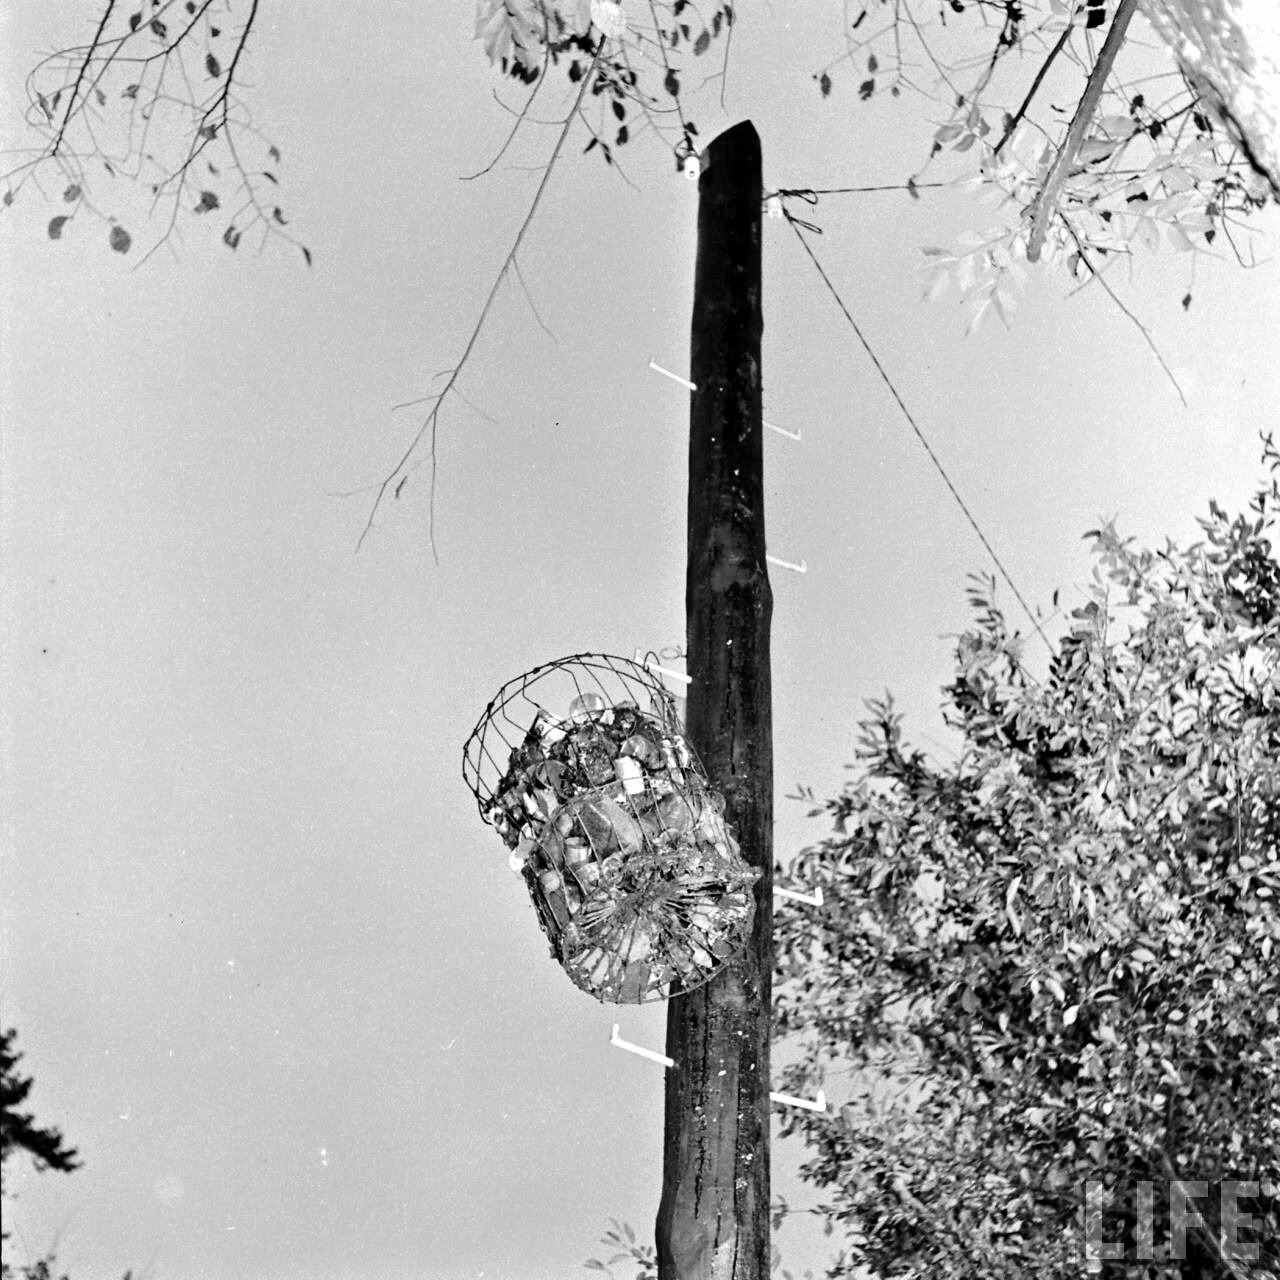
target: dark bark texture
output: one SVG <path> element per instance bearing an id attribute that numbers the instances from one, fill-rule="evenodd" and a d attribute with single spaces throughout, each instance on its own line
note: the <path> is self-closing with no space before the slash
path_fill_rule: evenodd
<path id="1" fill-rule="evenodd" d="M 747 121 L 718 136 L 707 148 L 700 189 L 691 364 L 692 398 L 689 463 L 687 609 L 689 692 L 685 724 L 713 785 L 726 799 L 726 814 L 748 862 L 760 870 L 752 938 L 747 952 L 706 986 L 669 1002 L 666 1053 L 676 1064 L 667 1072 L 663 1189 L 656 1227 L 660 1280 L 767 1280 L 770 1268 L 769 1212 L 770 1054 L 772 951 L 772 772 L 770 638 L 772 599 L 765 557 L 761 400 L 761 211 L 763 194 L 760 143 L 754 127 Z"/>

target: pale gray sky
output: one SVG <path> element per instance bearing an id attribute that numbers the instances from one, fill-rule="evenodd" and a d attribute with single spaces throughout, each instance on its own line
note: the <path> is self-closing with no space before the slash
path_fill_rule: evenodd
<path id="1" fill-rule="evenodd" d="M 532 194 L 552 130 L 532 130 L 510 166 L 467 184 L 508 130 L 465 3 L 360 5 L 267 6 L 249 69 L 257 118 L 284 150 L 283 202 L 316 267 L 283 248 L 230 253 L 199 223 L 138 270 L 86 224 L 50 243 L 47 206 L 28 193 L 4 215 L 3 456 L 5 764 L 3 1022 L 18 1026 L 37 1111 L 81 1149 L 82 1172 L 25 1180 L 10 1225 L 34 1256 L 55 1241 L 74 1280 L 105 1280 L 131 1268 L 164 1280 L 424 1276 L 533 1280 L 574 1275 L 613 1216 L 650 1233 L 660 1180 L 661 1069 L 608 1046 L 609 1032 L 659 1048 L 664 1011 L 597 1006 L 555 968 L 502 844 L 479 821 L 459 773 L 462 740 L 503 680 L 568 651 L 654 649 L 682 638 L 687 394 L 645 366 L 686 370 L 696 193 L 644 139 L 620 154 L 637 191 L 571 146 L 521 259 L 550 339 L 515 289 L 502 292 L 463 389 L 442 420 L 436 567 L 428 550 L 425 468 L 353 555 L 368 502 L 330 496 L 380 479 L 418 423 L 391 410 L 455 360 Z M 1185 410 L 1132 325 L 1095 289 L 1071 298 L 1051 271 L 1036 272 L 1013 325 L 966 338 L 955 303 L 920 301 L 919 249 L 993 220 L 968 192 L 834 198 L 818 208 L 818 252 L 1024 593 L 1043 604 L 1087 571 L 1079 536 L 1106 513 L 1143 537 L 1188 536 L 1210 497 L 1241 505 L 1257 472 L 1257 434 L 1280 406 L 1278 271 L 1200 257 L 1187 313 L 1188 257 L 1142 255 L 1124 293 L 1189 391 Z M 932 741 L 951 634 L 965 625 L 965 574 L 989 569 L 981 549 L 782 222 L 766 222 L 765 412 L 804 440 L 767 439 L 769 549 L 810 569 L 773 574 L 778 797 L 800 781 L 828 794 L 844 779 L 861 701 L 890 687 Z M 835 186 L 904 180 L 930 131 L 903 103 L 819 97 L 809 76 L 839 48 L 840 5 L 810 5 L 791 21 L 744 5 L 723 113 L 709 90 L 691 108 L 705 138 L 749 115 L 762 135 L 767 186 Z M 4 138 L 13 137 L 14 88 L 33 50 L 79 34 L 90 3 L 5 14 Z M 779 856 L 824 832 L 779 797 Z M 808 1239 L 787 1254 L 794 1270 L 823 1256 Z"/>

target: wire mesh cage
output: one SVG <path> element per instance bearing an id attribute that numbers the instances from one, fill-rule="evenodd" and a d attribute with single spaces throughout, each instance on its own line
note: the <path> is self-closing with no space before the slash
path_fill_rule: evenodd
<path id="1" fill-rule="evenodd" d="M 555 957 L 576 985 L 601 1000 L 627 1004 L 662 999 L 700 986 L 744 949 L 754 914 L 753 884 L 760 874 L 746 863 L 724 817 L 723 799 L 712 789 L 683 731 L 673 696 L 657 676 L 638 662 L 603 654 L 577 654 L 541 666 L 505 684 L 485 710 L 463 750 L 463 774 L 484 818 L 511 848 Z"/>

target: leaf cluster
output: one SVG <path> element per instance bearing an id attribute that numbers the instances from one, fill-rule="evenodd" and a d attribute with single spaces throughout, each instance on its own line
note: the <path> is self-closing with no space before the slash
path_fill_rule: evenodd
<path id="1" fill-rule="evenodd" d="M 27 78 L 25 122 L 36 143 L 12 152 L 22 158 L 1 176 L 7 208 L 29 183 L 45 194 L 51 181 L 66 211 L 51 218 L 46 229 L 51 240 L 64 239 L 81 218 L 106 224 L 109 248 L 127 255 L 135 240 L 117 209 L 125 188 L 141 188 L 150 200 L 131 217 L 158 221 L 161 231 L 148 253 L 171 238 L 180 222 L 213 214 L 224 220 L 221 243 L 236 250 L 247 231 L 290 241 L 310 263 L 310 252 L 285 230 L 289 222 L 278 200 L 280 150 L 260 134 L 239 93 L 261 0 L 146 0 L 132 12 L 110 0 L 101 0 L 96 28 L 88 44 L 65 47 L 41 59 Z"/>
<path id="2" fill-rule="evenodd" d="M 895 8 L 892 17 L 879 24 L 867 21 L 870 5 L 846 34 L 846 51 L 814 76 L 824 97 L 833 92 L 833 72 L 847 62 L 866 77 L 857 83 L 857 97 L 865 101 L 887 86 L 894 97 L 906 91 L 933 101 L 946 111 L 933 133 L 926 165 L 965 155 L 970 167 L 961 179 L 983 189 L 1002 220 L 946 249 L 929 249 L 925 293 L 931 300 L 954 288 L 969 314 L 971 331 L 991 315 L 1007 322 L 1022 283 L 1035 202 L 1059 153 L 1072 103 L 1097 60 L 1099 31 L 1115 6 L 1052 0 L 963 0 L 940 5 L 932 24 Z M 1228 247 L 1240 263 L 1253 259 L 1240 240 L 1250 216 L 1268 202 L 1268 184 L 1203 102 L 1199 90 L 1178 71 L 1154 64 L 1143 40 L 1129 36 L 1107 77 L 1096 118 L 1090 122 L 1050 221 L 1045 256 L 1084 283 L 1118 260 L 1166 248 L 1182 253 Z"/>
<path id="3" fill-rule="evenodd" d="M 602 1238 L 601 1242 L 613 1251 L 605 1260 L 594 1258 L 587 1259 L 583 1265 L 587 1269 L 614 1279 L 614 1267 L 624 1263 L 635 1270 L 630 1273 L 630 1280 L 657 1280 L 658 1275 L 656 1253 L 653 1246 L 640 1243 L 637 1239 L 635 1231 L 630 1225 L 611 1218 L 611 1228 Z"/>
<path id="4" fill-rule="evenodd" d="M 537 92 L 555 69 L 562 68 L 571 85 L 589 77 L 589 96 L 599 102 L 595 114 L 580 113 L 590 135 L 585 151 L 599 150 L 606 163 L 615 164 L 614 149 L 625 145 L 641 132 L 650 129 L 669 142 L 679 168 L 697 153 L 698 128 L 683 109 L 684 78 L 690 74 L 691 60 L 701 58 L 717 40 L 730 34 L 735 17 L 733 4 L 723 3 L 704 11 L 691 0 L 649 0 L 646 21 L 631 23 L 617 3 L 549 3 L 545 0 L 480 0 L 475 29 L 489 59 L 502 73 Z"/>
<path id="5" fill-rule="evenodd" d="M 855 779 L 822 809 L 833 822 L 833 836 L 799 855 L 787 876 L 824 890 L 824 907 L 779 907 L 777 1029 L 799 1054 L 783 1088 L 849 1096 L 835 1119 L 790 1113 L 786 1121 L 812 1148 L 805 1175 L 831 1198 L 827 1209 L 849 1238 L 851 1259 L 887 1276 L 1062 1278 L 1083 1273 L 1085 1237 L 1080 1221 L 1087 1183 L 1101 1187 L 1112 1237 L 1135 1238 L 1135 1186 L 1184 1179 L 1257 1181 L 1257 1239 L 1280 1239 L 1280 566 L 1272 542 L 1280 512 L 1280 456 L 1266 439 L 1266 476 L 1249 512 L 1232 517 L 1213 504 L 1195 546 L 1140 549 L 1109 525 L 1089 533 L 1096 570 L 1043 681 L 1034 678 L 986 580 L 972 585 L 972 626 L 957 638 L 946 715 L 965 743 L 959 758 L 941 765 L 909 746 L 890 699 L 869 704 Z M 1206 1206 L 1206 1227 L 1193 1231 L 1185 1261 L 1160 1253 L 1140 1271 L 1132 1250 L 1099 1275 L 1233 1276 Z"/>
<path id="6" fill-rule="evenodd" d="M 881 95 L 922 97 L 940 117 L 928 149 L 907 185 L 914 195 L 929 164 L 963 156 L 959 179 L 983 188 L 1002 213 L 1000 222 L 948 249 L 928 250 L 926 293 L 933 299 L 949 288 L 958 292 L 974 328 L 993 315 L 1007 323 L 1023 280 L 1034 205 L 1059 152 L 1073 104 L 1098 59 L 1100 38 L 1116 7 L 1101 0 L 950 0 L 910 7 L 896 0 L 862 4 L 842 33 L 844 49 L 812 75 L 822 97 L 836 100 L 847 77 L 859 103 Z M 1084 283 L 1119 259 L 1168 247 L 1181 254 L 1228 246 L 1241 263 L 1253 257 L 1239 241 L 1251 214 L 1268 202 L 1268 186 L 1180 71 L 1154 63 L 1144 41 L 1129 36 L 1107 77 L 1096 118 L 1084 136 L 1049 222 L 1044 256 Z M 649 126 L 662 137 L 679 127 L 672 149 L 682 168 L 698 152 L 697 130 L 686 114 L 682 75 L 721 38 L 726 64 L 735 11 L 725 4 L 705 14 L 687 0 L 647 4 L 649 23 L 625 23 L 620 5 L 582 0 L 480 0 L 476 30 L 490 59 L 506 75 L 536 90 L 562 64 L 571 83 L 592 76 L 591 93 L 602 101 L 586 146 L 614 164 L 614 151 Z M 600 10 L 614 11 L 617 25 L 603 18 Z"/>

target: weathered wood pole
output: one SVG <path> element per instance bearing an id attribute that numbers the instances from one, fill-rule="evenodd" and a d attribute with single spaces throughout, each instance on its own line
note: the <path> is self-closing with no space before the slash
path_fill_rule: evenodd
<path id="1" fill-rule="evenodd" d="M 676 1063 L 666 1074 L 663 1187 L 656 1232 L 660 1280 L 767 1280 L 770 1268 L 770 1048 L 772 951 L 772 772 L 770 635 L 772 599 L 765 557 L 761 398 L 761 216 L 763 195 L 760 141 L 751 122 L 743 122 L 717 137 L 707 148 L 700 183 L 691 365 L 692 395 L 689 456 L 686 602 L 689 686 L 686 725 L 747 860 L 760 870 L 752 938 L 745 956 L 703 988 L 669 1001 L 666 1053 Z"/>

